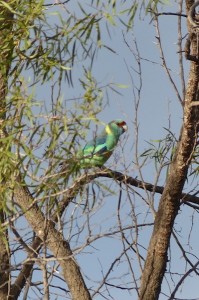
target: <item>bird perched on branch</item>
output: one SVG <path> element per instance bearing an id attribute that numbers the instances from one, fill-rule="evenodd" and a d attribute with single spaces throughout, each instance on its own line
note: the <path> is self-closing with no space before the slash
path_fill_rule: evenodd
<path id="1" fill-rule="evenodd" d="M 127 126 L 126 122 L 120 119 L 116 119 L 107 124 L 101 134 L 97 135 L 82 148 L 77 154 L 75 161 L 78 168 L 85 168 L 100 167 L 104 165 L 104 164 L 109 158 L 112 154 L 114 149 L 118 142 L 121 135 L 127 130 Z M 67 168 L 66 164 L 64 164 L 62 171 L 65 171 Z M 68 167 L 70 163 L 67 162 Z"/>
<path id="2" fill-rule="evenodd" d="M 98 135 L 92 140 L 87 143 L 82 150 L 79 151 L 78 155 L 80 167 L 81 168 L 89 168 L 97 166 L 100 167 L 104 165 L 104 164 L 109 158 L 112 155 L 113 151 L 119 140 L 119 137 L 127 130 L 127 126 L 125 122 L 120 119 L 116 119 L 107 124 L 102 132 Z"/>

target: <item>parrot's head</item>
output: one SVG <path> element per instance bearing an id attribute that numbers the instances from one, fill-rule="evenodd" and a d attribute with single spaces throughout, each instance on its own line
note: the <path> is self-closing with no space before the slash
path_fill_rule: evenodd
<path id="1" fill-rule="evenodd" d="M 125 132 L 128 128 L 126 122 L 120 119 L 118 119 L 111 121 L 107 126 L 106 131 L 109 135 L 109 133 L 113 133 L 118 136 L 119 136 Z"/>

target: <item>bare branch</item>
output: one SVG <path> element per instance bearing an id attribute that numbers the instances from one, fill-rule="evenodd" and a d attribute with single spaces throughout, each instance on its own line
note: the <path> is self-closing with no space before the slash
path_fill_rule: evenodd
<path id="1" fill-rule="evenodd" d="M 95 170 L 94 172 L 90 172 L 83 175 L 78 178 L 64 193 L 64 195 L 59 207 L 60 211 L 60 215 L 62 215 L 62 212 L 80 191 L 83 185 L 87 184 L 93 180 L 100 177 L 113 178 L 113 179 L 126 185 L 134 186 L 135 187 L 152 192 L 159 193 L 157 194 L 162 194 L 164 190 L 164 187 L 160 186 L 154 186 L 153 184 L 139 180 L 130 176 L 124 174 L 120 172 L 105 168 L 101 168 L 103 169 Z M 182 193 L 180 197 L 182 201 L 182 203 L 190 202 L 199 205 L 199 198 L 195 195 L 188 194 L 186 193 Z"/>

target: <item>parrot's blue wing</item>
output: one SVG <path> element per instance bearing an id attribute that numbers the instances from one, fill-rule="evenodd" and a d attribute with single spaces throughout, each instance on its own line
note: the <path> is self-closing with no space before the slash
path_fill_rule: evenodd
<path id="1" fill-rule="evenodd" d="M 106 136 L 99 136 L 94 139 L 88 142 L 87 143 L 84 148 L 84 149 L 94 146 L 92 147 L 96 147 L 102 145 L 106 143 Z"/>
<path id="2" fill-rule="evenodd" d="M 101 136 L 97 137 L 93 140 L 87 143 L 84 148 L 83 151 L 84 156 L 91 155 L 102 154 L 107 151 L 106 140 L 106 136 Z"/>

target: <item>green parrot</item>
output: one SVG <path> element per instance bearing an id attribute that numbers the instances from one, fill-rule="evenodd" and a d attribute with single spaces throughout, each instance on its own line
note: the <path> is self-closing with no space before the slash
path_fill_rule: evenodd
<path id="1" fill-rule="evenodd" d="M 100 167 L 104 165 L 104 164 L 109 158 L 112 155 L 113 151 L 119 140 L 119 138 L 127 129 L 127 127 L 126 122 L 120 119 L 116 119 L 107 124 L 102 132 L 98 135 L 92 140 L 87 143 L 86 144 L 83 149 L 80 150 L 77 155 L 77 160 L 78 158 L 80 168 L 85 168 Z"/>

